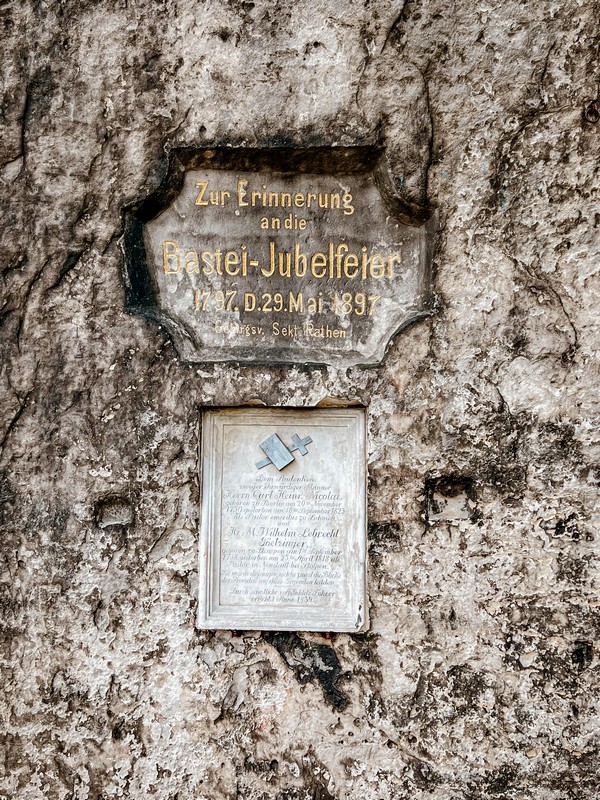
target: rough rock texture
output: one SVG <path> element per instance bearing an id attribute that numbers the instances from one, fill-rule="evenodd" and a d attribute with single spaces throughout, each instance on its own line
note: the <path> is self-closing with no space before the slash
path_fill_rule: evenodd
<path id="1" fill-rule="evenodd" d="M 599 784 L 598 523 L 600 444 L 598 426 L 600 262 L 598 1 L 455 0 L 257 2 L 170 0 L 105 2 L 2 2 L 1 197 L 2 343 L 0 410 L 1 478 L 2 727 L 0 797 L 24 800 L 200 799 L 213 800 L 422 800 L 592 800 Z M 395 338 L 380 369 L 351 370 L 185 365 L 159 327 L 125 312 L 121 210 L 157 188 L 170 148 L 217 144 L 349 144 L 369 136 L 384 140 L 405 202 L 416 209 L 428 201 L 440 214 L 433 315 Z M 368 404 L 371 630 L 363 635 L 209 633 L 195 630 L 199 407 L 248 403 L 311 406 L 330 397 Z"/>

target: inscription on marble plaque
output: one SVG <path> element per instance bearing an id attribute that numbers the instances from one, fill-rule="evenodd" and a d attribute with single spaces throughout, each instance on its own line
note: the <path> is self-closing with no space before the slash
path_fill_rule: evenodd
<path id="1" fill-rule="evenodd" d="M 284 410 L 262 409 L 207 410 L 202 417 L 202 513 L 200 549 L 200 594 L 198 626 L 204 628 L 275 630 L 360 631 L 367 625 L 366 589 L 365 418 L 363 409 Z"/>
<path id="2" fill-rule="evenodd" d="M 430 235 L 427 225 L 404 225 L 382 198 L 373 169 L 349 150 L 338 156 L 333 172 L 292 171 L 276 165 L 250 170 L 244 161 L 239 169 L 226 169 L 222 158 L 213 165 L 206 153 L 199 168 L 182 169 L 178 194 L 170 193 L 168 206 L 145 222 L 128 248 L 130 278 L 139 268 L 135 255 L 143 252 L 146 274 L 145 299 L 138 310 L 155 315 L 168 327 L 183 358 L 194 361 L 236 361 L 250 363 L 323 363 L 343 366 L 380 363 L 390 338 L 404 326 L 426 314 L 429 292 Z"/>

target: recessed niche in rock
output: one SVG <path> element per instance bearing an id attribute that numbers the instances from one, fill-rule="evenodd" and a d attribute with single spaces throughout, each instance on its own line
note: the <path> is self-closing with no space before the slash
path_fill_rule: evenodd
<path id="1" fill-rule="evenodd" d="M 379 177 L 380 151 L 370 148 L 334 148 L 315 151 L 283 150 L 264 151 L 224 150 L 172 156 L 168 176 L 162 189 L 127 215 L 126 228 L 128 306 L 165 324 L 184 360 L 200 362 L 231 361 L 262 364 L 328 364 L 339 366 L 379 364 L 392 335 L 427 313 L 432 232 L 429 224 L 407 224 L 405 209 L 396 206 Z"/>
<path id="2" fill-rule="evenodd" d="M 359 631 L 367 625 L 366 589 L 366 473 L 365 412 L 361 408 L 307 410 L 239 409 L 205 411 L 202 420 L 202 519 L 200 549 L 200 590 L 198 624 L 201 628 L 272 630 Z"/>

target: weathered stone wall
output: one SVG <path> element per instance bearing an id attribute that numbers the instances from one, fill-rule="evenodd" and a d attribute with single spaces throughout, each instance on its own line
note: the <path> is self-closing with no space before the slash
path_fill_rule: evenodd
<path id="1" fill-rule="evenodd" d="M 1 188 L 2 351 L 0 395 L 3 691 L 0 796 L 22 800 L 202 799 L 521 800 L 595 799 L 599 773 L 598 543 L 599 227 L 598 2 L 420 1 L 194 2 L 187 0 L 88 2 L 2 3 Z M 216 145 L 349 145 L 381 137 L 408 208 L 436 207 L 439 217 L 433 314 L 394 339 L 379 369 L 267 368 L 182 364 L 161 328 L 125 310 L 121 211 L 159 186 L 170 148 Z M 362 635 L 211 633 L 196 630 L 199 408 L 209 405 L 314 405 L 333 397 L 368 405 L 371 629 Z"/>

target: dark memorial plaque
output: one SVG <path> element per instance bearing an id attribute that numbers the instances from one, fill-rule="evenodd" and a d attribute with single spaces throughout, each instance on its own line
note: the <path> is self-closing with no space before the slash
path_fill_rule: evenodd
<path id="1" fill-rule="evenodd" d="M 202 516 L 200 546 L 200 588 L 198 624 L 201 628 L 272 630 L 359 631 L 367 626 L 366 589 L 366 467 L 365 416 L 362 408 L 296 410 L 268 409 L 239 409 L 204 412 L 202 423 Z"/>
<path id="2" fill-rule="evenodd" d="M 351 150 L 346 171 L 341 155 L 332 174 L 271 169 L 237 169 L 211 168 L 210 154 L 204 154 L 202 168 L 181 170 L 176 190 L 171 189 L 163 211 L 154 209 L 128 231 L 130 304 L 161 321 L 169 330 L 183 359 L 194 361 L 235 361 L 247 363 L 323 363 L 337 366 L 368 365 L 382 361 L 388 341 L 400 329 L 426 313 L 429 290 L 429 226 L 408 225 L 400 221 L 380 193 L 373 169 L 355 166 Z M 142 259 L 145 284 L 141 292 L 138 286 Z"/>

